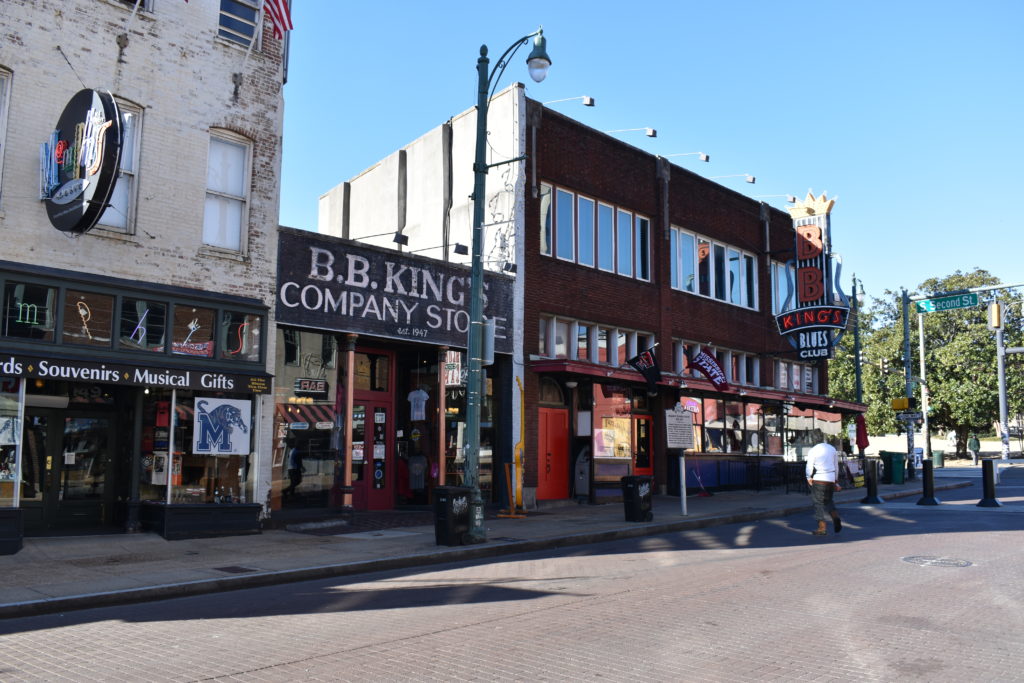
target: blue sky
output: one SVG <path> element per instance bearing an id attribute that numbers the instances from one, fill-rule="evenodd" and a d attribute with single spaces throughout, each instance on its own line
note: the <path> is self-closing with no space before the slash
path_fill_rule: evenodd
<path id="1" fill-rule="evenodd" d="M 624 132 L 621 138 L 656 155 L 704 151 L 712 156 L 709 164 L 684 156 L 674 161 L 705 176 L 752 173 L 756 185 L 733 177 L 717 181 L 783 208 L 786 194 L 827 193 L 838 198 L 832 217 L 834 251 L 842 256 L 844 289 L 855 272 L 871 296 L 963 270 L 983 267 L 1007 283 L 1024 282 L 1021 195 L 1024 111 L 1024 3 L 1014 0 L 860 2 L 734 0 L 622 2 L 557 0 L 532 6 L 515 3 L 392 1 L 294 0 L 289 79 L 286 89 L 281 224 L 315 231 L 318 196 L 475 103 L 477 51 L 486 42 L 493 58 L 521 36 L 543 26 L 553 64 L 543 84 L 530 82 L 521 52 L 506 71 L 499 89 L 516 80 L 527 83 L 527 96 L 542 101 L 589 95 L 597 100 L 593 109 L 574 100 L 549 106 L 599 130 L 654 127 L 658 138 Z"/>

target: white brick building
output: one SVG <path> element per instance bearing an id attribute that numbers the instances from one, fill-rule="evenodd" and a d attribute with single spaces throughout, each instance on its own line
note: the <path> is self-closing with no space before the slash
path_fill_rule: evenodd
<path id="1" fill-rule="evenodd" d="M 267 496 L 272 402 L 267 398 L 275 350 L 270 307 L 274 292 L 286 43 L 274 38 L 270 26 L 259 24 L 256 0 L 238 0 L 230 12 L 212 0 L 5 0 L 0 5 L 0 282 L 2 291 L 0 420 L 11 420 L 18 437 L 0 440 L 0 510 L 22 520 L 27 534 L 58 531 L 71 526 L 115 529 L 153 528 L 171 537 L 192 533 L 253 530 Z M 64 107 L 82 89 L 109 92 L 118 104 L 125 128 L 118 183 L 97 227 L 79 235 L 54 229 L 41 198 L 41 155 L 57 159 L 63 150 L 39 148 L 52 137 Z M 201 421 L 211 424 L 216 407 L 237 407 L 240 421 L 207 435 L 215 441 L 212 455 L 199 448 Z M 194 505 L 199 502 L 225 519 L 224 529 Z M 171 511 L 199 514 L 194 525 Z"/>

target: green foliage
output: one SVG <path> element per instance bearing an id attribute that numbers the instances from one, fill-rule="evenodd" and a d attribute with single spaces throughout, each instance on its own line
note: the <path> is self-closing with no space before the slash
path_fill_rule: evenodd
<path id="1" fill-rule="evenodd" d="M 998 381 L 995 332 L 987 328 L 986 311 L 988 301 L 997 298 L 1004 304 L 1004 346 L 1022 347 L 1022 297 L 1014 288 L 979 292 L 981 302 L 978 307 L 923 314 L 925 346 L 925 378 L 930 394 L 930 427 L 935 432 L 958 431 L 961 451 L 968 432 L 986 432 L 999 417 Z M 890 400 L 905 396 L 904 353 L 904 334 L 901 293 L 887 290 L 883 297 L 867 304 L 860 310 L 860 338 L 862 355 L 868 361 L 861 367 L 863 400 L 868 406 L 866 419 L 869 434 L 896 433 L 899 428 Z M 830 396 L 856 401 L 853 318 L 829 367 Z M 925 280 L 909 296 L 935 296 L 968 289 L 1002 284 L 983 269 L 967 273 L 958 271 L 948 277 Z M 1024 413 L 1024 356 L 1006 355 L 1006 378 L 1009 416 Z M 918 317 L 911 302 L 909 320 L 911 376 L 921 376 Z M 889 361 L 890 373 L 882 374 L 879 364 L 884 359 Z M 920 387 L 914 382 L 911 395 L 920 403 Z"/>

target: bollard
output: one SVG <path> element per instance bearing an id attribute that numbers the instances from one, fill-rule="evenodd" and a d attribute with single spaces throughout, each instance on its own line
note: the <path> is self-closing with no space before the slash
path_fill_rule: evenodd
<path id="1" fill-rule="evenodd" d="M 865 475 L 865 479 L 867 490 L 867 496 L 861 500 L 861 504 L 879 504 L 884 503 L 884 499 L 879 496 L 877 492 L 878 480 L 878 469 L 879 461 L 871 459 L 867 461 Z"/>
<path id="2" fill-rule="evenodd" d="M 930 460 L 923 460 L 922 465 L 923 494 L 916 505 L 938 505 L 942 502 L 936 498 L 934 494 L 934 481 L 933 462 Z"/>
<path id="3" fill-rule="evenodd" d="M 994 464 L 992 460 L 985 460 L 982 462 L 983 472 L 983 497 L 977 504 L 978 507 L 1001 507 L 1002 505 L 995 497 Z"/>

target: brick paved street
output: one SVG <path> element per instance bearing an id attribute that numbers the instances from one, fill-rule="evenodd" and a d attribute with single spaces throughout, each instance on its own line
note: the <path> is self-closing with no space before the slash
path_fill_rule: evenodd
<path id="1" fill-rule="evenodd" d="M 730 681 L 799 680 L 1024 680 L 1024 654 L 1020 647 L 1024 579 L 1020 556 L 1024 515 L 1019 507 L 985 510 L 970 503 L 977 489 L 948 492 L 941 508 L 921 508 L 909 502 L 873 507 L 845 506 L 843 534 L 820 539 L 809 536 L 810 515 L 712 528 L 463 565 L 364 576 L 346 581 L 308 582 L 155 603 L 0 622 L 1 679 L 5 681 L 65 680 L 146 681 L 236 680 L 241 681 L 581 680 Z M 1024 487 L 1006 481 L 1001 496 L 1024 496 Z"/>

